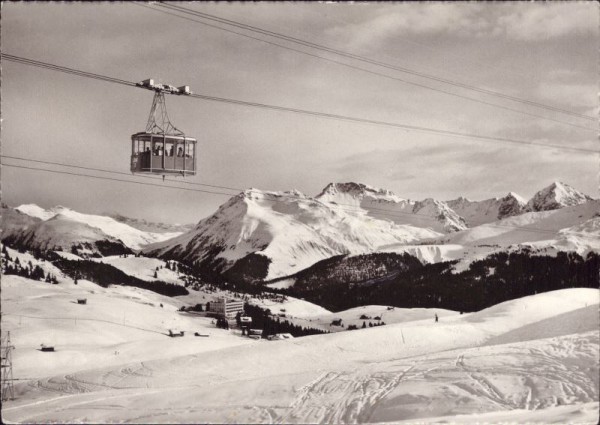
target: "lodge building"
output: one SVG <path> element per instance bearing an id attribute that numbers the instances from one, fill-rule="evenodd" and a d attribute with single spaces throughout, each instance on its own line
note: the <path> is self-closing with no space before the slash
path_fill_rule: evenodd
<path id="1" fill-rule="evenodd" d="M 244 313 L 244 302 L 231 299 L 222 298 L 217 300 L 210 302 L 209 307 L 209 312 L 222 316 L 228 319 L 235 318 L 238 312 Z"/>

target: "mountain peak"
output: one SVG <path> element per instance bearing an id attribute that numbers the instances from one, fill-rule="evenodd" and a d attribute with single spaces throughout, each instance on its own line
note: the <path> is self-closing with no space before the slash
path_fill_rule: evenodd
<path id="1" fill-rule="evenodd" d="M 523 197 L 516 193 L 511 191 L 506 195 L 505 199 L 513 199 L 523 206 L 524 206 L 527 204 L 527 200 L 523 198 Z"/>
<path id="2" fill-rule="evenodd" d="M 47 210 L 35 204 L 24 204 L 15 208 L 15 210 L 32 217 L 38 218 L 42 220 L 47 220 L 53 217 L 57 213 L 52 210 Z"/>
<path id="3" fill-rule="evenodd" d="M 592 199 L 592 198 L 575 189 L 569 185 L 559 181 L 552 182 L 553 183 L 536 193 L 528 203 L 526 207 L 527 211 L 542 211 L 558 209 L 568 206 L 575 206 L 586 202 Z"/>
<path id="4" fill-rule="evenodd" d="M 376 197 L 387 197 L 396 199 L 397 197 L 394 193 L 388 190 L 376 188 L 362 183 L 349 182 L 345 183 L 329 183 L 316 198 L 318 199 L 326 197 L 331 197 L 337 195 L 343 195 L 358 198 L 368 195 Z"/>

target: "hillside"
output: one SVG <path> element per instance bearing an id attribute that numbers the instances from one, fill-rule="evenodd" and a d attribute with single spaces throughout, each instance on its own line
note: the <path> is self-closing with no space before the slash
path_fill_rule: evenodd
<path id="1" fill-rule="evenodd" d="M 399 267 L 382 272 L 379 278 L 364 278 L 366 271 L 353 274 L 353 259 L 341 258 L 322 261 L 295 276 L 289 278 L 286 285 L 277 290 L 285 294 L 305 299 L 333 311 L 338 311 L 369 304 L 385 305 L 406 308 L 442 308 L 457 311 L 476 311 L 509 300 L 533 294 L 567 288 L 584 287 L 591 288 L 600 287 L 600 255 L 592 252 L 583 257 L 575 253 L 560 252 L 551 256 L 522 251 L 508 253 L 500 251 L 473 262 L 457 271 L 456 262 L 442 262 L 415 266 L 416 258 L 405 263 L 415 265 L 410 267 Z M 383 271 L 386 263 L 382 254 L 369 254 L 363 262 Z M 347 278 L 362 275 L 363 279 Z"/>
<path id="2" fill-rule="evenodd" d="M 474 422 L 495 418 L 520 423 L 524 417 L 547 423 L 557 420 L 595 422 L 598 415 L 599 316 L 587 314 L 589 309 L 598 309 L 599 295 L 598 289 L 568 289 L 510 301 L 473 314 L 446 316 L 435 325 L 431 320 L 419 320 L 354 331 L 300 338 L 290 341 L 253 341 L 213 328 L 203 318 L 181 315 L 170 302 L 142 292 L 124 293 L 81 286 L 65 291 L 50 285 L 45 297 L 35 297 L 42 287 L 17 279 L 3 283 L 2 305 L 8 305 L 4 324 L 20 348 L 15 353 L 15 373 L 37 377 L 29 382 L 17 384 L 18 399 L 3 404 L 3 418 L 12 422 L 144 422 L 349 423 L 430 422 L 443 417 Z M 160 333 L 171 326 L 187 330 L 186 337 L 170 339 Z M 42 340 L 54 343 L 58 351 L 49 354 L 35 350 Z M 33 317 L 53 317 L 57 303 L 65 306 L 64 319 L 39 320 Z M 29 314 L 19 316 L 14 296 L 31 306 Z M 68 301 L 85 293 L 90 304 L 84 307 Z M 210 338 L 195 338 L 187 335 L 194 329 L 210 333 Z M 95 316 L 101 311 L 114 312 L 113 316 Z M 494 342 L 510 336 L 507 345 Z M 559 322 L 563 326 L 555 333 L 550 332 Z M 110 326 L 95 319 L 114 321 Z M 161 344 L 160 359 L 154 347 Z M 549 330 L 535 335 L 541 328 Z"/>
<path id="3" fill-rule="evenodd" d="M 600 210 L 600 200 L 593 200 L 580 205 L 538 212 L 530 212 L 508 218 L 492 223 L 482 225 L 439 239 L 444 243 L 467 245 L 483 244 L 504 246 L 526 242 L 551 239 L 557 235 L 560 230 L 575 226 L 593 218 Z"/>
<path id="4" fill-rule="evenodd" d="M 67 251 L 82 256 L 118 255 L 132 252 L 129 248 L 120 240 L 106 234 L 97 228 L 74 220 L 62 214 L 57 214 L 45 221 L 39 221 L 17 232 L 13 232 L 3 239 L 9 245 L 32 251 Z"/>
<path id="5" fill-rule="evenodd" d="M 193 229 L 194 224 L 177 224 L 158 222 L 154 222 L 143 219 L 141 219 L 124 216 L 120 214 L 103 214 L 114 219 L 119 222 L 145 232 L 160 233 L 182 233 Z"/>
<path id="6" fill-rule="evenodd" d="M 32 216 L 10 207 L 7 205 L 2 203 L 0 207 L 0 229 L 2 230 L 1 235 L 2 240 L 10 236 L 18 234 L 30 226 L 42 221 L 40 219 Z"/>
<path id="7" fill-rule="evenodd" d="M 91 227 L 115 239 L 121 240 L 130 250 L 139 250 L 142 246 L 152 243 L 172 238 L 180 234 L 176 232 L 170 233 L 156 233 L 143 231 L 120 222 L 110 217 L 80 213 L 66 207 L 58 206 L 50 210 L 46 210 L 34 204 L 17 206 L 16 210 L 44 221 L 47 221 L 59 215 L 62 220 L 67 219 L 77 223 Z M 76 232 L 71 232 L 72 236 L 71 239 L 75 238 Z"/>

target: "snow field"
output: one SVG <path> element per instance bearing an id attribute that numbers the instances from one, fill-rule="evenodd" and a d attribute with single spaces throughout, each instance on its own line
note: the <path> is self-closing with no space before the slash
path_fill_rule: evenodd
<path id="1" fill-rule="evenodd" d="M 7 246 L 6 245 L 6 249 L 9 255 L 12 260 L 12 265 L 18 258 L 21 267 L 27 267 L 30 261 L 34 268 L 39 265 L 43 270 L 45 275 L 49 273 L 56 277 L 59 283 L 72 282 L 72 280 L 64 275 L 61 270 L 48 261 L 41 259 L 37 259 L 32 255 L 27 252 L 22 253 Z"/>
<path id="2" fill-rule="evenodd" d="M 441 317 L 437 324 L 431 318 L 361 330 L 272 342 L 263 341 L 204 352 L 172 348 L 173 343 L 185 345 L 190 339 L 144 339 L 138 348 L 141 352 L 153 350 L 159 342 L 161 356 L 151 361 L 133 357 L 128 364 L 88 365 L 76 373 L 56 372 L 54 376 L 19 386 L 20 399 L 5 404 L 3 415 L 7 420 L 19 422 L 65 422 L 80 421 L 103 422 L 336 423 L 373 423 L 406 420 L 431 422 L 431 418 L 471 414 L 470 419 L 492 415 L 518 420 L 515 412 L 524 412 L 543 421 L 557 412 L 564 416 L 596 421 L 598 413 L 598 316 L 589 315 L 589 310 L 598 308 L 599 291 L 592 289 L 567 289 L 510 301 L 477 313 Z M 547 334 L 556 324 L 568 321 L 561 314 L 571 314 L 570 323 L 585 322 L 591 330 L 557 336 Z M 126 299 L 130 294 L 120 294 L 131 308 L 151 309 L 142 318 L 157 325 L 164 311 L 145 305 L 133 306 L 149 299 Z M 500 342 L 503 335 L 511 340 L 510 344 L 484 345 L 495 340 Z M 548 329 L 541 340 L 536 333 L 541 328 Z M 44 302 L 34 298 L 31 303 Z M 14 282 L 14 286 L 28 282 Z"/>
<path id="3" fill-rule="evenodd" d="M 332 314 L 328 310 L 315 304 L 289 296 L 287 296 L 287 300 L 282 302 L 277 302 L 267 299 L 261 300 L 257 298 L 252 298 L 248 301 L 252 304 L 265 309 L 270 309 L 273 314 L 283 313 L 290 316 L 297 317 L 312 317 L 317 315 Z"/>
<path id="4" fill-rule="evenodd" d="M 370 305 L 350 309 L 338 312 L 331 312 L 309 315 L 295 315 L 287 309 L 285 313 L 286 317 L 280 320 L 287 320 L 297 325 L 308 327 L 312 327 L 332 332 L 337 332 L 346 331 L 349 326 L 353 325 L 361 329 L 364 321 L 368 327 L 369 322 L 374 325 L 379 322 L 383 322 L 387 325 L 408 322 L 413 322 L 422 321 L 425 323 L 433 323 L 435 314 L 440 318 L 449 318 L 460 313 L 443 309 L 431 309 L 419 308 L 409 309 L 395 308 L 389 311 L 387 306 Z M 343 327 L 331 324 L 333 320 L 342 319 Z M 371 318 L 363 319 L 359 318 L 364 315 Z M 273 313 L 279 313 L 279 310 L 273 310 Z M 375 319 L 375 317 L 380 317 L 380 319 Z"/>
<path id="5" fill-rule="evenodd" d="M 78 284 L 64 283 L 57 285 L 35 281 L 12 275 L 2 277 L 2 332 L 11 331 L 11 339 L 17 349 L 13 354 L 14 376 L 26 378 L 41 378 L 59 373 L 70 373 L 81 369 L 101 367 L 110 364 L 119 364 L 223 348 L 231 345 L 251 343 L 253 341 L 216 328 L 211 323 L 211 319 L 177 312 L 183 302 L 138 288 L 114 286 L 103 288 L 85 280 L 80 280 Z M 168 329 L 183 330 L 187 334 L 182 338 L 168 338 Z M 39 351 L 41 343 L 55 346 L 56 352 L 46 353 Z M 193 337 L 195 331 L 205 334 L 211 334 L 209 338 Z M 87 298 L 87 305 L 77 304 L 77 298 Z"/>
<path id="6" fill-rule="evenodd" d="M 93 261 L 101 262 L 116 267 L 126 274 L 145 281 L 153 281 L 158 280 L 173 284 L 184 285 L 184 283 L 181 279 L 182 274 L 166 268 L 166 262 L 160 259 L 144 257 L 137 257 L 130 255 L 125 258 L 118 256 L 110 256 L 99 258 L 92 258 Z M 157 277 L 153 277 L 156 271 Z M 157 266 L 159 269 L 157 272 Z"/>

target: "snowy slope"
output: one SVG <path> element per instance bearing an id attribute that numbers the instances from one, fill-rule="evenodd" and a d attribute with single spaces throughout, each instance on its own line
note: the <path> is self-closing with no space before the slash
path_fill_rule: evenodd
<path id="1" fill-rule="evenodd" d="M 137 257 L 130 255 L 126 257 L 116 255 L 93 259 L 92 260 L 108 264 L 122 271 L 126 274 L 145 281 L 153 281 L 158 280 L 169 283 L 181 285 L 185 284 L 181 278 L 180 273 L 166 268 L 166 262 L 155 258 Z M 156 278 L 154 276 L 156 272 Z"/>
<path id="2" fill-rule="evenodd" d="M 568 206 L 573 206 L 581 204 L 591 200 L 592 198 L 564 183 L 558 182 L 553 182 L 551 185 L 537 192 L 527 204 L 525 208 L 528 211 L 542 211 L 558 209 Z"/>
<path id="3" fill-rule="evenodd" d="M 6 247 L 6 250 L 10 259 L 10 261 L 1 254 L 4 262 L 3 265 L 9 265 L 15 268 L 15 263 L 17 259 L 22 267 L 26 267 L 30 262 L 34 269 L 37 265 L 43 270 L 45 275 L 49 274 L 55 277 L 59 283 L 73 282 L 71 281 L 73 280 L 67 277 L 55 266 L 50 262 L 43 259 L 37 259 L 32 255 L 26 252 L 21 253 L 16 250 Z"/>
<path id="4" fill-rule="evenodd" d="M 320 260 L 339 254 L 372 252 L 385 245 L 412 242 L 441 235 L 431 230 L 405 225 L 399 225 L 367 216 L 366 212 L 354 209 L 348 210 L 335 205 L 306 197 L 277 192 L 263 192 L 256 190 L 247 190 L 222 205 L 214 215 L 199 222 L 194 230 L 171 240 L 148 246 L 142 251 L 148 255 L 198 263 L 214 261 L 221 261 L 226 270 L 236 261 L 254 252 L 271 260 L 266 279 L 288 275 L 305 268 Z"/>
<path id="5" fill-rule="evenodd" d="M 572 226 L 578 226 L 591 219 L 600 211 L 600 200 L 593 200 L 579 205 L 538 212 L 531 212 L 511 217 L 492 223 L 482 225 L 453 234 L 443 238 L 445 243 L 465 245 L 495 245 L 504 246 L 535 241 L 556 239 L 560 235 L 570 234 L 583 239 L 588 239 L 584 233 L 568 231 Z M 565 228 L 565 233 L 558 233 Z M 593 221 L 589 224 L 593 229 Z"/>
<path id="6" fill-rule="evenodd" d="M 147 232 L 164 233 L 182 233 L 191 230 L 194 226 L 194 224 L 176 224 L 157 222 L 151 222 L 144 219 L 140 219 L 124 216 L 120 214 L 101 214 L 111 217 L 117 221 L 128 225 L 139 230 Z"/>
<path id="7" fill-rule="evenodd" d="M 38 218 L 44 221 L 49 219 L 56 215 L 56 212 L 51 210 L 47 210 L 35 204 L 24 204 L 14 208 L 24 214 L 28 215 L 32 217 Z"/>
<path id="8" fill-rule="evenodd" d="M 519 247 L 525 247 L 530 248 L 535 252 L 540 252 L 551 255 L 560 252 L 576 252 L 582 256 L 586 256 L 588 252 L 600 252 L 600 216 L 596 216 L 580 224 L 559 230 L 555 238 L 532 242 L 519 244 Z"/>
<path id="9" fill-rule="evenodd" d="M 104 233 L 100 229 L 72 219 L 68 215 L 58 214 L 47 220 L 38 222 L 6 238 L 7 243 L 18 246 L 23 246 L 30 250 L 62 250 L 69 251 L 73 248 L 78 250 L 78 254 L 103 255 L 107 250 L 117 253 L 129 252 L 128 248 L 119 240 Z"/>
<path id="10" fill-rule="evenodd" d="M 179 235 L 179 232 L 158 233 L 139 230 L 126 224 L 120 222 L 110 217 L 79 213 L 68 208 L 60 206 L 55 207 L 50 210 L 46 210 L 34 204 L 17 206 L 17 210 L 34 217 L 44 220 L 48 220 L 59 214 L 64 218 L 92 227 L 115 239 L 119 239 L 128 247 L 134 250 L 138 250 L 143 246 L 152 243 L 172 238 Z"/>
<path id="11" fill-rule="evenodd" d="M 368 305 L 337 312 L 329 312 L 307 316 L 297 315 L 292 311 L 286 311 L 286 319 L 295 324 L 305 327 L 312 327 L 317 328 L 331 332 L 339 332 L 346 331 L 350 325 L 361 329 L 364 323 L 367 328 L 370 322 L 372 325 L 383 322 L 387 325 L 410 322 L 423 321 L 431 323 L 434 319 L 436 313 L 440 319 L 445 319 L 459 314 L 458 312 L 444 309 L 432 308 L 415 308 L 411 309 L 403 308 L 397 308 L 389 309 L 388 306 L 372 305 Z M 342 320 L 343 327 L 332 324 L 333 320 Z"/>
<path id="12" fill-rule="evenodd" d="M 264 309 L 270 309 L 273 314 L 278 314 L 285 311 L 286 316 L 290 316 L 303 318 L 331 314 L 331 312 L 324 308 L 312 303 L 289 296 L 287 296 L 285 301 L 281 302 L 277 302 L 267 299 L 260 299 L 253 297 L 249 299 L 249 303 L 260 307 Z"/>
<path id="13" fill-rule="evenodd" d="M 99 367 L 88 364 L 76 374 L 56 357 L 16 349 L 14 357 L 36 355 L 54 363 L 54 377 L 17 385 L 19 399 L 3 404 L 3 419 L 19 422 L 87 422 L 272 423 L 395 423 L 401 420 L 430 423 L 439 418 L 452 422 L 473 422 L 498 419 L 516 423 L 527 417 L 546 424 L 555 421 L 557 417 L 595 423 L 598 416 L 598 381 L 599 347 L 598 316 L 588 314 L 589 308 L 598 308 L 599 291 L 592 289 L 568 289 L 510 301 L 477 313 L 445 317 L 437 324 L 422 320 L 354 331 L 300 338 L 291 341 L 261 342 L 190 354 L 189 339 L 136 339 L 136 349 L 148 357 L 159 342 L 166 355 L 160 360 L 135 359 L 128 353 L 129 363 L 117 364 L 104 360 Z M 540 326 L 549 329 L 569 314 L 573 327 L 566 333 L 535 335 Z M 64 351 L 88 352 L 88 346 L 97 344 L 86 334 L 79 346 L 69 345 Z M 487 344 L 504 335 L 522 335 L 507 344 Z M 21 328 L 26 342 L 33 322 L 25 322 Z M 17 332 L 18 319 L 9 315 L 11 331 Z M 169 313 L 147 305 L 148 312 Z M 198 342 L 198 347 L 212 342 L 212 337 Z M 587 328 L 575 327 L 578 322 L 586 322 Z M 175 345 L 182 348 L 181 355 L 175 354 Z M 40 338 L 30 337 L 32 347 Z M 88 326 L 84 321 L 76 326 Z"/>
<path id="14" fill-rule="evenodd" d="M 21 212 L 4 204 L 0 204 L 0 211 L 1 215 L 0 220 L 0 224 L 1 236 L 3 240 L 9 236 L 17 234 L 32 225 L 41 221 L 40 219 Z"/>
<path id="15" fill-rule="evenodd" d="M 118 365 L 220 349 L 230 346 L 248 344 L 253 341 L 217 328 L 211 324 L 211 319 L 178 312 L 178 308 L 185 303 L 178 300 L 138 288 L 119 286 L 104 288 L 83 279 L 75 286 L 71 280 L 56 285 L 27 279 L 19 276 L 3 276 L 1 284 L 2 318 L 2 334 L 11 330 L 11 340 L 16 349 L 13 353 L 14 376 L 20 378 L 52 376 L 58 373 L 70 373 L 87 368 L 92 369 L 109 365 Z M 167 336 L 168 329 L 184 330 L 189 334 L 183 338 L 171 338 Z M 38 351 L 41 343 L 55 346 L 56 352 L 48 354 Z M 209 334 L 208 338 L 193 337 L 193 332 Z M 76 304 L 77 298 L 87 298 L 87 305 Z"/>
<path id="16" fill-rule="evenodd" d="M 600 200 L 593 200 L 579 205 L 552 210 L 525 213 L 494 222 L 481 225 L 438 239 L 438 242 L 449 247 L 462 247 L 462 256 L 456 248 L 453 255 L 442 255 L 441 260 L 461 260 L 455 267 L 456 272 L 464 270 L 474 261 L 482 259 L 494 252 L 503 251 L 520 251 L 527 248 L 531 253 L 542 255 L 554 255 L 558 252 L 575 252 L 585 257 L 589 251 L 600 252 L 600 234 L 598 228 L 600 205 Z M 389 251 L 401 252 L 403 247 L 398 247 Z"/>

